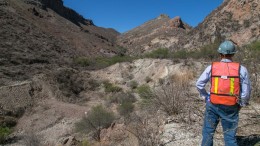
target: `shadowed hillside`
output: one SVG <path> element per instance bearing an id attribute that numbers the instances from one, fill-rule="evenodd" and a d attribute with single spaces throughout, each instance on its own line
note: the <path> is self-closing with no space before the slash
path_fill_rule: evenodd
<path id="1" fill-rule="evenodd" d="M 1 21 L 0 19 L 1 31 L 0 37 L 1 41 L 0 44 L 1 58 L 0 63 L 2 67 L 0 68 L 1 75 L 0 84 L 2 85 L 11 80 L 21 80 L 30 78 L 33 75 L 41 72 L 50 70 L 55 67 L 60 66 L 67 66 L 71 64 L 74 58 L 78 56 L 110 56 L 115 54 L 115 38 L 119 33 L 112 29 L 107 29 L 95 26 L 91 20 L 85 19 L 74 11 L 63 6 L 62 0 L 0 0 L 0 11 Z"/>

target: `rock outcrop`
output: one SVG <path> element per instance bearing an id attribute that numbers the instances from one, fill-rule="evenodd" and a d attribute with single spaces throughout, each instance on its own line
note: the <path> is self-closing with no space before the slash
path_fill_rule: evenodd
<path id="1" fill-rule="evenodd" d="M 185 28 L 184 24 L 179 16 L 176 16 L 176 17 L 170 20 L 169 23 L 170 25 L 169 26 L 173 28 L 181 28 L 185 29 Z"/>
<path id="2" fill-rule="evenodd" d="M 172 19 L 170 19 L 168 15 L 163 14 L 158 17 L 157 18 L 147 22 L 142 25 L 119 36 L 117 40 L 118 44 L 129 49 L 129 53 L 132 54 L 137 54 L 151 51 L 155 49 L 162 48 L 168 48 L 174 44 L 178 44 L 180 39 L 182 39 L 186 37 L 188 31 L 191 30 L 191 27 L 182 21 L 180 17 L 176 17 Z"/>
<path id="3" fill-rule="evenodd" d="M 49 8 L 56 12 L 58 14 L 74 23 L 79 26 L 80 26 L 80 23 L 84 25 L 94 25 L 94 24 L 91 19 L 86 19 L 82 16 L 73 10 L 69 8 L 63 6 L 63 1 L 61 0 L 23 0 L 25 3 L 30 4 L 43 9 L 47 10 L 47 8 Z"/>

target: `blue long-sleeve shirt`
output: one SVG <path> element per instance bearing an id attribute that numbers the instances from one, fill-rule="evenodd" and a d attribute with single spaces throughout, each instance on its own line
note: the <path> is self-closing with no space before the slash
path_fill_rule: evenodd
<path id="1" fill-rule="evenodd" d="M 250 94 L 251 90 L 249 76 L 247 69 L 243 66 L 241 64 L 240 71 L 240 75 L 241 89 L 240 100 L 239 102 L 240 106 L 246 106 L 248 103 L 250 98 Z M 211 94 L 206 91 L 205 86 L 210 79 L 211 77 L 211 65 L 204 70 L 204 71 L 199 78 L 196 83 L 196 86 L 200 94 L 200 96 L 204 97 L 209 100 L 209 95 Z M 232 62 L 231 60 L 227 59 L 222 59 L 221 62 Z"/>

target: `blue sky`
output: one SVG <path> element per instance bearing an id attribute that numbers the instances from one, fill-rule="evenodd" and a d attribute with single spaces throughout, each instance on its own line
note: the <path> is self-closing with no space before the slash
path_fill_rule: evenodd
<path id="1" fill-rule="evenodd" d="M 180 16 L 183 21 L 194 27 L 198 25 L 208 14 L 219 6 L 220 6 L 223 0 L 63 0 L 65 6 L 71 8 L 86 18 L 93 20 L 94 24 L 101 27 L 109 28 L 113 28 L 122 33 L 132 29 L 148 21 L 157 17 L 161 14 L 166 14 L 172 18 L 176 16 Z"/>

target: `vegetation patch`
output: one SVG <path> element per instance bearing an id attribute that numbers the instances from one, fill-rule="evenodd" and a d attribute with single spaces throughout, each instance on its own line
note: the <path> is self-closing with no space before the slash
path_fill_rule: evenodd
<path id="1" fill-rule="evenodd" d="M 170 58 L 171 55 L 170 54 L 169 49 L 165 48 L 160 48 L 156 50 L 154 50 L 151 52 L 144 55 L 145 58 L 157 58 L 161 59 Z"/>
<path id="2" fill-rule="evenodd" d="M 238 52 L 234 57 L 234 61 L 238 60 L 242 65 L 246 67 L 250 75 L 251 86 L 252 88 L 251 95 L 251 99 L 252 101 L 260 103 L 260 82 L 259 78 L 260 66 L 260 41 L 255 41 L 248 45 L 238 48 Z"/>
<path id="3" fill-rule="evenodd" d="M 135 89 L 139 86 L 138 85 L 137 81 L 133 80 L 129 82 L 129 85 L 131 89 Z"/>
<path id="4" fill-rule="evenodd" d="M 92 69 L 101 69 L 112 65 L 117 63 L 126 62 L 130 62 L 138 58 L 122 55 L 118 55 L 120 56 L 106 57 L 98 57 L 94 58 L 80 57 L 75 58 L 74 61 L 75 64 L 80 66 L 82 67 L 86 67 Z"/>
<path id="5" fill-rule="evenodd" d="M 108 81 L 104 81 L 103 84 L 104 84 L 105 92 L 118 92 L 122 91 L 122 88 L 115 85 L 114 85 Z"/>
<path id="6" fill-rule="evenodd" d="M 83 117 L 75 126 L 77 132 L 87 133 L 91 133 L 93 138 L 98 141 L 100 141 L 100 133 L 103 128 L 108 128 L 115 119 L 115 117 L 113 113 L 106 110 L 102 105 L 98 105 L 98 106 L 93 107 L 86 117 Z"/>
<path id="7" fill-rule="evenodd" d="M 136 101 L 135 97 L 132 93 L 128 92 L 127 93 L 123 92 L 119 92 L 119 93 L 113 95 L 108 98 L 109 103 L 123 104 L 121 103 L 126 102 L 130 102 L 134 103 Z"/>
<path id="8" fill-rule="evenodd" d="M 123 116 L 128 116 L 132 111 L 133 113 L 134 107 L 134 106 L 133 102 L 132 102 L 128 100 L 127 100 L 125 101 L 124 101 L 120 104 L 118 105 L 117 109 L 120 115 Z"/>
<path id="9" fill-rule="evenodd" d="M 0 129 L 0 144 L 4 144 L 9 134 L 11 134 L 11 129 L 9 127 L 1 126 Z"/>

